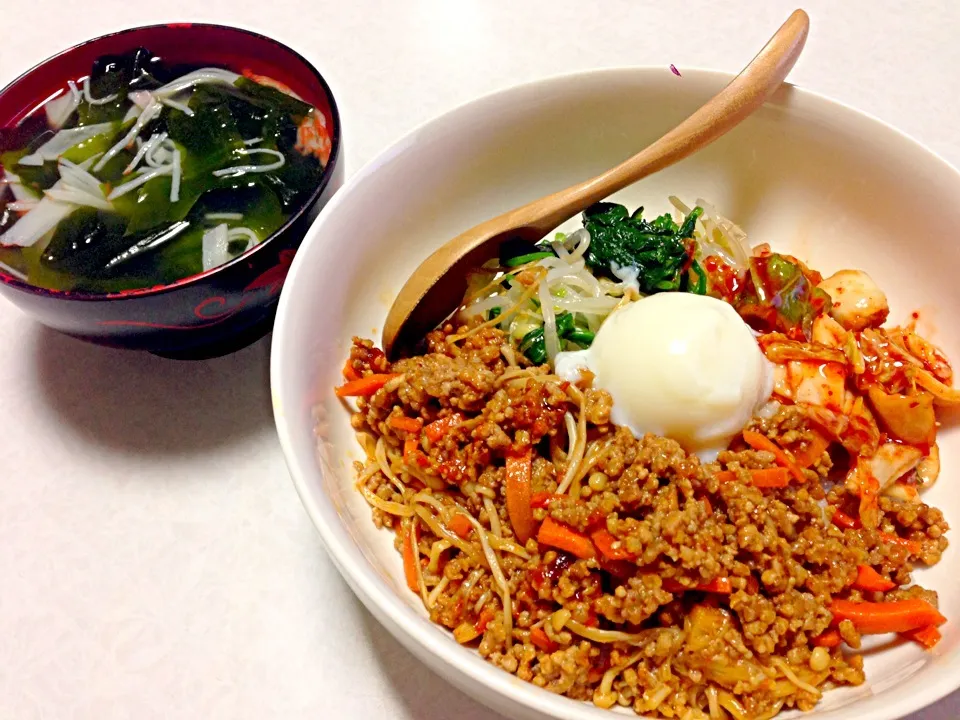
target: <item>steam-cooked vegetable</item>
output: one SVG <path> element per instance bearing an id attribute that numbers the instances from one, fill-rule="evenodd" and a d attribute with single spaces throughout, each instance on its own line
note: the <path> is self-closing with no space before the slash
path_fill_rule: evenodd
<path id="1" fill-rule="evenodd" d="M 684 281 L 684 273 L 693 261 L 693 244 L 689 241 L 693 238 L 696 221 L 703 211 L 698 207 L 691 211 L 680 226 L 667 213 L 650 221 L 644 220 L 642 207 L 630 215 L 623 205 L 603 202 L 595 204 L 584 213 L 584 226 L 592 240 L 586 255 L 587 264 L 597 271 L 615 274 L 622 278 L 626 272 L 635 277 L 640 292 L 647 294 L 660 291 L 679 290 Z"/>

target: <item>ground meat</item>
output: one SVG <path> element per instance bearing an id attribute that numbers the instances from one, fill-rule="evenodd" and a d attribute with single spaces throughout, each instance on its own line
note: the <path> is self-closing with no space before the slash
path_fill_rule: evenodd
<path id="1" fill-rule="evenodd" d="M 708 709 L 708 693 L 726 693 L 744 708 L 747 717 L 767 716 L 781 708 L 812 709 L 819 697 L 793 684 L 782 667 L 812 686 L 860 684 L 864 679 L 860 655 L 817 647 L 814 640 L 833 630 L 854 651 L 861 637 L 849 619 L 835 624 L 830 608 L 834 598 L 879 602 L 918 597 L 936 605 L 936 593 L 910 583 L 914 565 L 937 563 L 947 545 L 947 525 L 938 509 L 880 498 L 875 529 L 856 526 L 860 497 L 832 474 L 840 459 L 826 451 L 803 471 L 807 482 L 772 488 L 754 487 L 750 472 L 778 467 L 782 457 L 736 444 L 705 465 L 673 440 L 650 435 L 640 438 L 610 422 L 611 396 L 582 382 L 571 387 L 544 368 L 515 363 L 502 331 L 487 327 L 452 344 L 452 325 L 427 337 L 427 352 L 391 364 L 367 341 L 355 340 L 345 372 L 397 374 L 372 395 L 358 400 L 352 426 L 377 440 L 386 468 L 376 458 L 356 467 L 376 524 L 397 531 L 396 548 L 408 558 L 419 558 L 420 572 L 408 566 L 408 582 L 418 593 L 421 574 L 431 617 L 494 664 L 524 680 L 572 698 L 670 718 L 698 717 Z M 805 453 L 819 433 L 797 407 L 781 407 L 773 416 L 750 425 L 789 453 Z M 532 513 L 533 534 L 520 538 L 511 509 L 519 483 Z M 854 587 L 863 564 L 896 582 L 897 588 L 884 593 Z M 584 419 L 588 435 L 580 448 L 567 437 L 567 416 Z M 478 522 L 499 570 L 494 573 L 473 524 L 456 521 L 466 511 Z M 528 477 L 510 477 L 507 460 L 529 455 Z M 542 537 L 548 519 L 562 536 Z M 419 529 L 414 548 L 409 544 L 412 523 Z M 849 528 L 833 519 L 840 512 Z"/>

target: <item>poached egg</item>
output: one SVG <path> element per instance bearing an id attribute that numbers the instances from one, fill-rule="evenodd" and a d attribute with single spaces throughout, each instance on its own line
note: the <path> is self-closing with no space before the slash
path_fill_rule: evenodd
<path id="1" fill-rule="evenodd" d="M 600 328 L 589 350 L 559 353 L 555 359 L 555 373 L 566 380 L 577 381 L 585 368 L 594 374 L 594 386 L 608 391 L 613 398 L 612 422 L 628 427 L 637 438 L 649 433 L 671 438 L 706 462 L 713 461 L 772 395 L 773 367 L 760 350 L 753 332 L 728 303 L 711 297 L 682 292 L 663 292 L 639 300 L 610 315 Z"/>

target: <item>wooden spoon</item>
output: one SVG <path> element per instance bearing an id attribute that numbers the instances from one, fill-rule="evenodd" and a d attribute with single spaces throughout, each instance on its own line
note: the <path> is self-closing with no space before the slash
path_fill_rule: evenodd
<path id="1" fill-rule="evenodd" d="M 599 201 L 639 180 L 673 164 L 706 146 L 733 128 L 761 106 L 772 93 L 779 88 L 801 53 L 808 35 L 809 19 L 804 10 L 796 10 L 744 70 L 719 93 L 675 128 L 636 155 L 600 175 L 522 206 L 478 225 L 449 241 L 424 261 L 401 289 L 389 312 L 383 330 L 382 345 L 389 358 L 394 358 L 401 348 L 412 346 L 459 307 L 466 290 L 467 271 L 497 256 L 501 243 L 512 237 L 536 242 L 559 225 Z"/>

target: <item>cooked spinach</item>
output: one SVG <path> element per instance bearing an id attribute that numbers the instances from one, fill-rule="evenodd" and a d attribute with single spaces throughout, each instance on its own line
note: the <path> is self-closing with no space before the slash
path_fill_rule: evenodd
<path id="1" fill-rule="evenodd" d="M 574 315 L 568 312 L 562 312 L 556 315 L 556 321 L 557 333 L 560 340 L 568 340 L 584 348 L 589 347 L 594 338 L 594 333 L 587 329 L 576 325 Z M 519 349 L 532 363 L 539 364 L 547 363 L 547 355 L 543 327 L 538 327 L 525 334 L 520 343 Z"/>
<path id="2" fill-rule="evenodd" d="M 610 275 L 613 268 L 636 268 L 640 291 L 646 294 L 662 291 L 680 290 L 691 257 L 692 247 L 688 241 L 693 237 L 696 220 L 703 212 L 701 208 L 695 208 L 679 227 L 669 214 L 662 215 L 650 221 L 644 219 L 642 207 L 631 215 L 623 205 L 603 201 L 590 207 L 583 213 L 583 223 L 590 235 L 590 245 L 586 254 L 586 263 L 595 270 Z"/>

